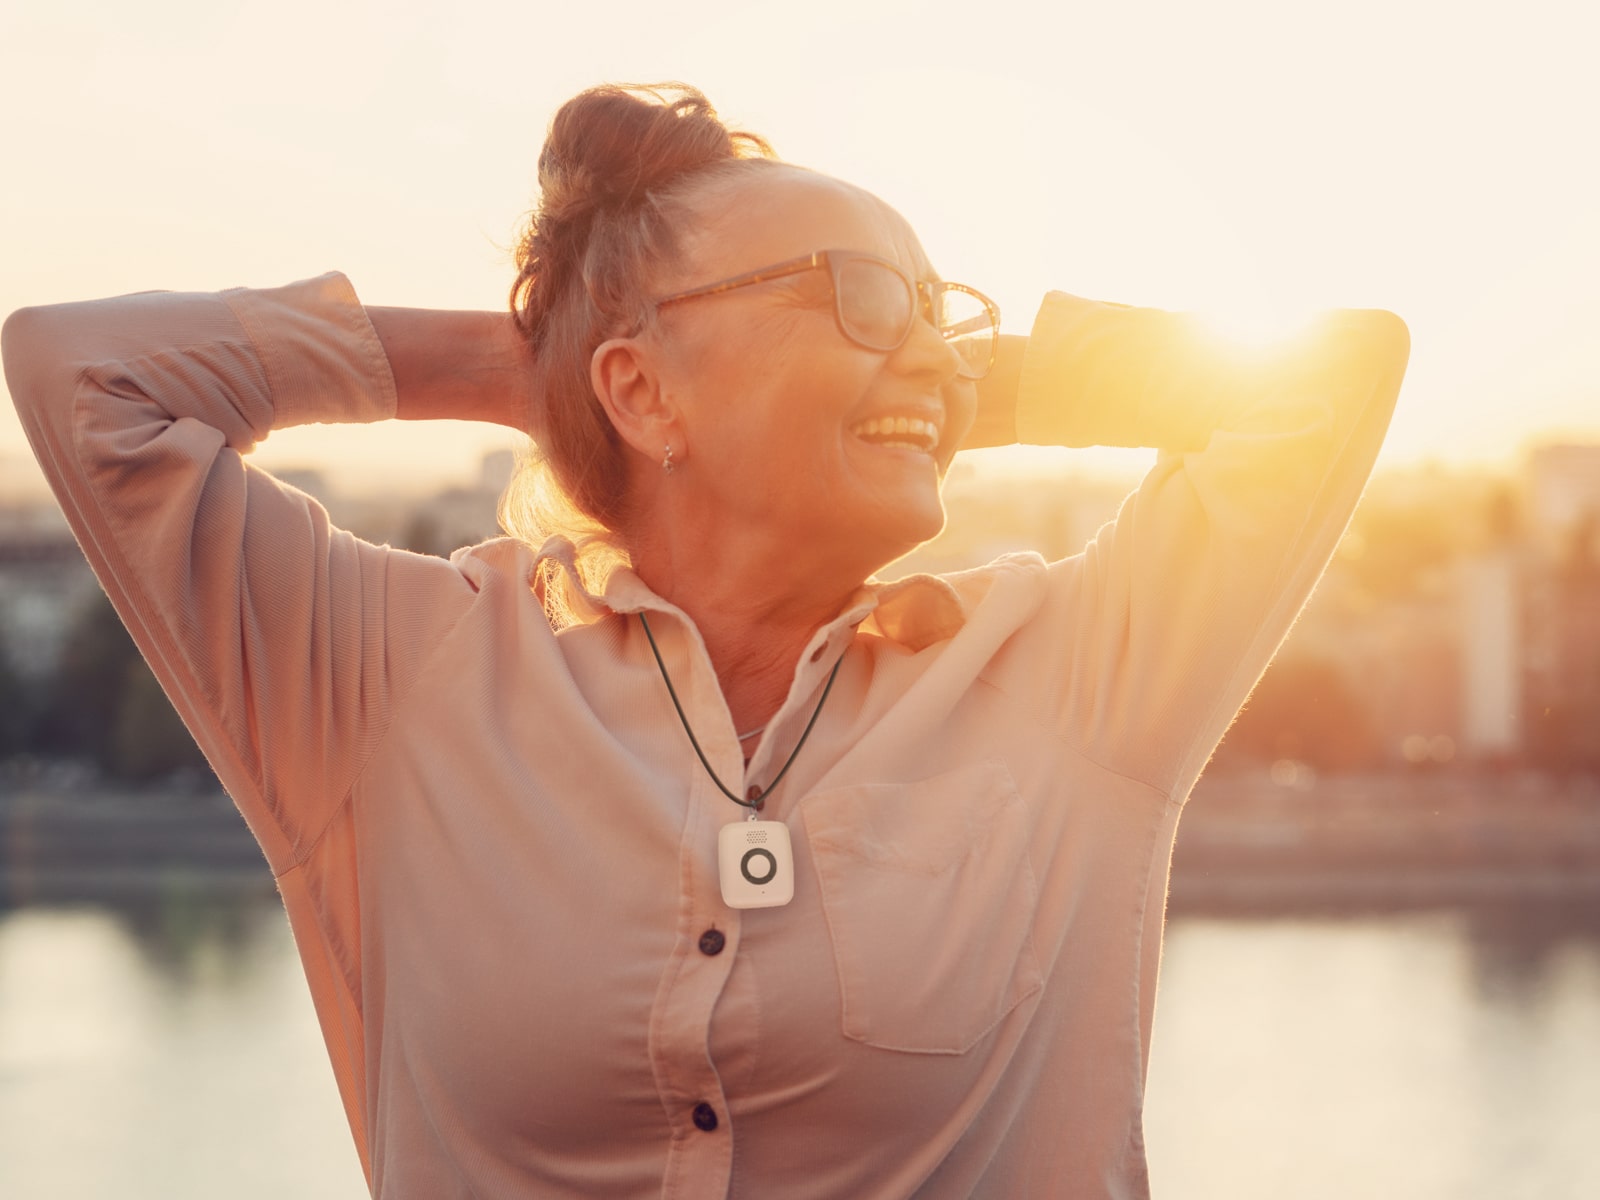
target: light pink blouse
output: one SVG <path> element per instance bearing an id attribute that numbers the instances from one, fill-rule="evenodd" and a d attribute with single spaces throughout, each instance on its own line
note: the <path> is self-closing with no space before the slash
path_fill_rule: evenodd
<path id="1" fill-rule="evenodd" d="M 1026 442 L 1162 447 L 1156 467 L 1083 553 L 1057 563 L 1017 554 L 964 574 L 867 585 L 812 641 L 747 770 L 698 631 L 629 572 L 618 573 L 583 624 L 553 632 L 530 585 L 536 553 L 503 539 L 436 560 L 369 544 L 331 526 L 322 508 L 242 458 L 269 430 L 314 421 L 370 422 L 394 413 L 394 381 L 378 341 L 349 283 L 334 274 L 280 289 L 204 295 L 154 293 L 18 312 L 3 333 L 6 377 L 36 451 L 99 578 L 259 840 L 281 887 L 354 1136 L 374 1194 L 392 1200 L 468 1197 L 1127 1197 L 1147 1194 L 1141 1115 L 1169 857 L 1181 803 L 1323 569 L 1373 464 L 1409 355 L 1406 325 L 1383 310 L 1334 311 L 1268 362 L 1228 356 L 1180 315 L 1050 295 L 1027 349 L 1018 422 Z M 800 733 L 836 655 L 844 664 L 816 729 L 763 814 L 790 826 L 798 880 L 789 906 L 735 912 L 721 902 L 714 852 L 720 826 L 744 818 L 695 761 L 634 612 L 647 611 L 692 725 L 721 778 L 740 788 L 772 778 Z"/>

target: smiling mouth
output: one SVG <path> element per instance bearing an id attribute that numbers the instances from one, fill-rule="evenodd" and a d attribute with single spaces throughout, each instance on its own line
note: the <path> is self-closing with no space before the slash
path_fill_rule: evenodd
<path id="1" fill-rule="evenodd" d="M 888 416 L 867 419 L 849 427 L 849 433 L 873 445 L 909 449 L 932 455 L 938 446 L 940 432 L 936 423 L 917 417 Z"/>

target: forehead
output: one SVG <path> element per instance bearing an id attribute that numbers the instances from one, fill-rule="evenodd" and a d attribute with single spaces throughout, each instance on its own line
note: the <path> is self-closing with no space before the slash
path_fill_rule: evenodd
<path id="1" fill-rule="evenodd" d="M 865 190 L 818 173 L 784 166 L 751 173 L 724 186 L 703 206 L 698 227 L 685 242 L 685 270 L 699 277 L 710 273 L 733 274 L 826 249 L 858 250 L 893 260 L 919 278 L 932 275 L 931 265 L 908 222 L 888 205 Z"/>

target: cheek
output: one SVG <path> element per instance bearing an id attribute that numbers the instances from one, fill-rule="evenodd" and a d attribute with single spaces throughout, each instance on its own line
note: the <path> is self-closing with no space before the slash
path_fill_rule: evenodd
<path id="1" fill-rule="evenodd" d="M 818 455 L 837 457 L 850 413 L 857 411 L 871 382 L 870 365 L 832 348 L 798 347 L 792 345 L 775 348 L 742 361 L 724 375 L 722 418 L 741 440 L 768 447 L 773 454 L 824 470 L 828 465 Z"/>
<path id="2" fill-rule="evenodd" d="M 679 356 L 679 395 L 695 453 L 717 478 L 712 486 L 738 492 L 750 503 L 757 494 L 771 498 L 763 507 L 783 506 L 779 488 L 807 494 L 793 497 L 794 503 L 817 503 L 817 489 L 839 482 L 845 469 L 846 425 L 862 404 L 882 369 L 883 357 L 851 345 L 838 334 L 830 315 L 794 310 L 760 314 L 743 322 L 723 322 Z"/>

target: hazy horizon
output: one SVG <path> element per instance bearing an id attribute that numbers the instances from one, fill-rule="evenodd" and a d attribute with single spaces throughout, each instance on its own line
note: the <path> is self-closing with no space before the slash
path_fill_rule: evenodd
<path id="1" fill-rule="evenodd" d="M 1009 330 L 1024 333 L 1046 289 L 1123 302 L 1262 318 L 1332 306 L 1392 308 L 1412 329 L 1411 363 L 1382 462 L 1507 462 L 1530 440 L 1600 441 L 1600 168 L 1591 152 L 1600 81 L 1591 61 L 1599 17 L 1579 3 L 1530 3 L 1509 14 L 1475 15 L 1413 0 L 1360 0 L 1310 14 L 1252 0 L 1150 4 L 1048 14 L 998 5 L 973 18 L 968 6 L 821 0 L 799 16 L 791 5 L 723 0 L 686 9 L 622 3 L 599 30 L 585 10 L 489 4 L 448 16 L 288 1 L 265 13 L 168 0 L 127 8 L 102 0 L 70 0 L 7 15 L 0 50 L 10 186 L 0 196 L 0 309 L 149 289 L 268 285 L 342 268 L 368 303 L 501 308 L 510 276 L 507 248 L 533 196 L 533 166 L 548 117 L 576 90 L 606 79 L 685 78 L 703 88 L 731 122 L 766 133 L 786 157 L 870 187 L 908 215 L 943 274 L 981 286 L 1000 301 Z M 319 466 L 352 483 L 398 472 L 439 483 L 470 477 L 483 449 L 517 444 L 515 434 L 452 424 L 276 432 L 257 457 L 265 466 Z M 0 470 L 27 477 L 21 430 L 9 403 L 0 407 Z"/>
<path id="2" fill-rule="evenodd" d="M 448 489 L 475 486 L 484 456 L 499 450 L 515 451 L 518 435 L 507 433 L 497 439 L 491 431 L 482 446 L 419 471 L 407 466 L 403 479 L 385 462 L 362 463 L 354 469 L 334 458 L 281 450 L 271 453 L 264 444 L 250 459 L 276 473 L 318 472 L 328 492 L 350 499 L 424 499 Z M 1154 459 L 1154 450 L 1084 449 L 1016 446 L 980 450 L 958 458 L 956 463 L 973 462 L 981 476 L 1070 474 L 1074 481 L 1133 486 Z M 1553 445 L 1600 446 L 1600 435 L 1575 438 L 1533 438 L 1499 459 L 1449 459 L 1425 456 L 1407 459 L 1381 455 L 1373 472 L 1373 480 L 1422 472 L 1439 472 L 1454 477 L 1516 480 L 1534 450 Z M 46 480 L 24 445 L 18 452 L 0 451 L 0 509 L 53 502 Z"/>

